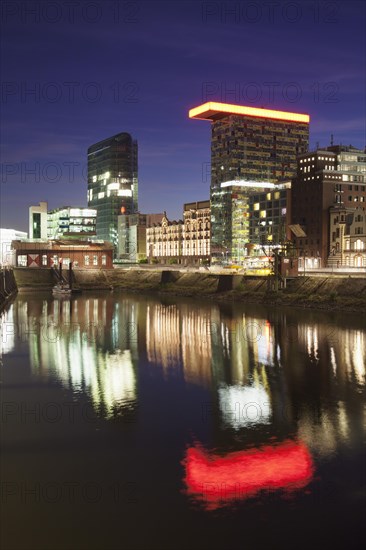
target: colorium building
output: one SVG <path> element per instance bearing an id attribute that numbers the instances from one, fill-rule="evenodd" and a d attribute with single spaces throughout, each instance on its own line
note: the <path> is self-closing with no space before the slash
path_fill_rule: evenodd
<path id="1" fill-rule="evenodd" d="M 212 130 L 211 145 L 211 185 L 210 189 L 211 211 L 211 240 L 212 254 L 220 256 L 224 251 L 234 260 L 249 240 L 250 230 L 250 215 L 249 198 L 252 194 L 274 189 L 277 184 L 291 180 L 296 174 L 296 157 L 300 154 L 307 152 L 309 143 L 309 115 L 275 110 L 212 102 L 208 102 L 189 111 L 190 118 L 210 121 Z"/>

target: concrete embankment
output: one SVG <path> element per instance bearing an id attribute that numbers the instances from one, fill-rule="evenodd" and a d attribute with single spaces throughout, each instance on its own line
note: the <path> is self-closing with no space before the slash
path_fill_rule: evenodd
<path id="1" fill-rule="evenodd" d="M 14 274 L 19 291 L 28 290 L 26 291 L 33 290 L 35 291 L 40 290 L 51 290 L 54 285 L 55 285 L 56 281 L 53 274 L 51 269 L 47 268 L 14 268 Z"/>
<path id="2" fill-rule="evenodd" d="M 270 290 L 267 277 L 246 276 L 237 274 L 212 273 L 208 271 L 196 272 L 187 272 L 175 270 L 131 269 L 97 270 L 87 269 L 78 269 L 74 271 L 74 285 L 84 290 L 126 290 L 135 292 L 144 291 L 152 291 L 174 295 L 205 297 L 216 300 L 224 300 L 281 305 L 290 305 L 304 307 L 313 307 L 325 309 L 344 309 L 366 312 L 366 277 L 353 277 L 329 276 L 319 277 L 303 276 L 287 281 L 287 287 L 277 292 Z M 40 289 L 51 289 L 54 283 L 52 272 L 47 269 L 32 269 L 20 268 L 15 270 L 15 274 L 19 290 Z"/>
<path id="3" fill-rule="evenodd" d="M 4 308 L 8 301 L 10 301 L 12 297 L 14 297 L 17 292 L 17 286 L 13 270 L 11 269 L 5 268 L 0 270 L 0 312 Z"/>

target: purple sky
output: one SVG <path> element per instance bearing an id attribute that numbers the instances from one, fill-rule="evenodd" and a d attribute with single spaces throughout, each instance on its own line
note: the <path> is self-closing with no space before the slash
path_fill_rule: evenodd
<path id="1" fill-rule="evenodd" d="M 89 145 L 119 132 L 129 131 L 139 142 L 139 211 L 152 213 L 165 210 L 171 218 L 181 217 L 183 203 L 209 198 L 210 123 L 188 119 L 188 109 L 209 100 L 310 113 L 311 146 L 328 145 L 333 132 L 335 142 L 365 148 L 365 3 L 361 1 L 334 2 L 320 1 L 282 2 L 278 1 L 216 2 L 182 1 L 148 2 L 89 1 L 21 2 L 4 0 L 1 15 L 3 35 L 1 85 L 1 226 L 28 230 L 28 206 L 47 199 L 50 208 L 66 205 L 86 205 L 86 152 Z"/>

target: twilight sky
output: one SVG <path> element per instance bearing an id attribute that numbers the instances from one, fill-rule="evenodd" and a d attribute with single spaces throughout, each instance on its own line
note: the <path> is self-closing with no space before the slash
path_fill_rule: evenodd
<path id="1" fill-rule="evenodd" d="M 51 209 L 62 205 L 87 206 L 86 151 L 91 144 L 122 131 L 130 132 L 139 143 L 139 209 L 146 214 L 166 210 L 170 218 L 181 218 L 183 202 L 209 199 L 210 123 L 188 119 L 188 109 L 210 100 L 310 113 L 310 146 L 328 145 L 333 132 L 335 142 L 365 148 L 365 97 L 366 51 L 365 44 L 366 4 L 362 1 L 288 1 L 272 0 L 235 2 L 205 1 L 131 1 L 105 0 L 3 1 L 1 16 L 3 39 L 1 55 L 1 226 L 28 231 L 28 207 L 46 199 Z"/>

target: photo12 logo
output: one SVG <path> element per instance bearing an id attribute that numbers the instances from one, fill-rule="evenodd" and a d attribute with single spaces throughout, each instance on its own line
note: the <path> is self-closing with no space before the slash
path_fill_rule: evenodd
<path id="1" fill-rule="evenodd" d="M 53 25 L 62 24 L 90 24 L 94 26 L 104 21 L 116 24 L 134 24 L 139 23 L 141 6 L 140 2 L 134 1 L 111 0 L 101 1 L 86 1 L 82 0 L 62 1 L 57 0 L 47 1 L 42 0 L 34 1 L 30 0 L 16 1 L 2 1 L 0 10 L 1 20 L 5 25 L 14 22 L 25 24 L 49 24 Z"/>
<path id="2" fill-rule="evenodd" d="M 334 24 L 340 22 L 340 2 L 330 1 L 310 0 L 306 2 L 292 1 L 250 1 L 206 1 L 202 2 L 201 15 L 202 22 L 207 25 L 220 23 L 229 25 L 236 24 L 260 24 L 267 23 L 271 24 L 290 23 L 294 24 L 305 21 L 315 24 Z"/>
<path id="3" fill-rule="evenodd" d="M 17 102 L 23 104 L 57 104 L 62 103 L 70 105 L 85 103 L 90 104 L 100 103 L 104 101 L 116 103 L 139 103 L 139 96 L 140 86 L 137 82 L 131 81 L 122 82 L 116 81 L 110 84 L 94 81 L 85 82 L 71 81 L 62 81 L 64 82 L 50 81 L 45 82 L 37 81 L 25 81 L 5 81 L 1 83 L 1 103 L 6 104 Z"/>
<path id="4" fill-rule="evenodd" d="M 217 101 L 224 103 L 247 104 L 257 104 L 262 101 L 267 105 L 279 104 L 284 102 L 292 104 L 298 103 L 305 98 L 309 98 L 314 103 L 338 103 L 340 88 L 338 83 L 333 81 L 325 82 L 310 82 L 306 84 L 302 84 L 298 82 L 292 81 L 282 83 L 277 81 L 259 82 L 252 81 L 248 82 L 207 81 L 202 83 L 202 102 Z"/>

